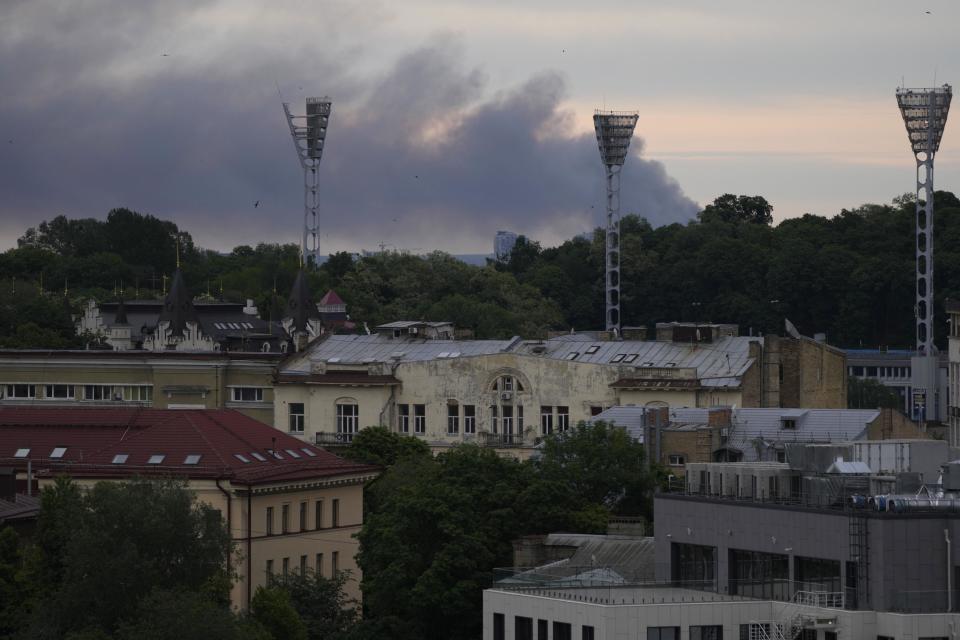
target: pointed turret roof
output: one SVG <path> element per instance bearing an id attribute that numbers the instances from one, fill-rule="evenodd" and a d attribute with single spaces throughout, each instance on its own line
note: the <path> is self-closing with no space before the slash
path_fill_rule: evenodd
<path id="1" fill-rule="evenodd" d="M 297 331 L 306 331 L 309 319 L 319 319 L 321 315 L 311 300 L 309 287 L 304 269 L 300 269 L 295 279 L 286 309 L 286 317 L 293 319 L 293 329 Z"/>
<path id="2" fill-rule="evenodd" d="M 158 318 L 158 323 L 167 321 L 172 335 L 181 337 L 188 321 L 197 322 L 197 314 L 192 302 L 192 297 L 186 287 L 181 270 L 177 269 L 173 276 L 170 289 L 164 300 L 163 308 Z"/>

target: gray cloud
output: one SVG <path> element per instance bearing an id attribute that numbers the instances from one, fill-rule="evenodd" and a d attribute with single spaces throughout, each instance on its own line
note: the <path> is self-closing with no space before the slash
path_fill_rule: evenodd
<path id="1" fill-rule="evenodd" d="M 371 246 L 381 241 L 403 247 L 486 250 L 497 227 L 563 238 L 601 222 L 602 174 L 594 137 L 568 135 L 571 114 L 563 109 L 564 79 L 556 73 L 544 72 L 511 89 L 487 96 L 483 71 L 466 67 L 456 38 L 440 37 L 400 57 L 382 77 L 366 78 L 351 69 L 356 47 L 332 32 L 321 56 L 311 49 L 309 73 L 302 72 L 304 51 L 241 42 L 195 60 L 173 47 L 165 59 L 164 32 L 200 12 L 195 3 L 163 3 L 164 12 L 136 12 L 122 1 L 87 6 L 85 13 L 59 13 L 43 2 L 11 5 L 7 27 L 0 27 L 0 53 L 14 63 L 0 68 L 0 91 L 11 98 L 0 101 L 0 212 L 6 224 L 0 233 L 18 232 L 54 215 L 103 216 L 110 207 L 123 206 L 177 221 L 203 245 L 223 249 L 242 243 L 298 240 L 302 198 L 299 173 L 275 92 L 278 82 L 297 109 L 314 87 L 334 97 L 334 112 L 321 171 L 327 248 Z M 623 173 L 623 212 L 639 212 L 656 225 L 689 219 L 698 209 L 658 163 L 641 157 L 643 142 L 638 135 Z"/>

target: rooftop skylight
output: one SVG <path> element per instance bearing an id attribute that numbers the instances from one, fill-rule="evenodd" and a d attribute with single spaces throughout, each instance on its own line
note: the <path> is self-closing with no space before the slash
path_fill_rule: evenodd
<path id="1" fill-rule="evenodd" d="M 154 454 L 149 457 L 147 464 L 155 465 L 160 464 L 163 462 L 166 456 L 163 454 Z"/>
<path id="2" fill-rule="evenodd" d="M 310 457 L 316 457 L 317 455 L 316 453 L 311 450 L 307 448 L 301 448 L 301 451 Z"/>
<path id="3" fill-rule="evenodd" d="M 116 454 L 112 460 L 112 464 L 124 464 L 127 462 L 129 455 L 127 454 Z"/>
<path id="4" fill-rule="evenodd" d="M 20 448 L 15 451 L 14 458 L 26 458 L 29 454 L 31 449 L 29 448 Z"/>
<path id="5" fill-rule="evenodd" d="M 234 454 L 235 459 L 236 458 L 245 464 L 250 463 L 250 459 L 243 455 L 244 454 L 239 454 Z"/>
<path id="6" fill-rule="evenodd" d="M 263 455 L 258 452 L 251 452 L 251 456 L 257 460 L 260 461 L 266 461 L 266 459 Z"/>
<path id="7" fill-rule="evenodd" d="M 66 447 L 55 447 L 50 454 L 50 458 L 58 459 L 64 456 L 67 449 Z"/>
<path id="8" fill-rule="evenodd" d="M 285 449 L 285 452 L 289 455 L 294 458 L 299 458 L 302 456 L 295 451 L 291 449 Z"/>
<path id="9" fill-rule="evenodd" d="M 184 458 L 183 464 L 188 465 L 197 465 L 201 459 L 201 454 L 189 454 Z"/>

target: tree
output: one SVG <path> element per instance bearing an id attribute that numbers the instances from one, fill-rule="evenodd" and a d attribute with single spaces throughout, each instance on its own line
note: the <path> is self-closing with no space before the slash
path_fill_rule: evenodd
<path id="1" fill-rule="evenodd" d="M 309 569 L 305 573 L 295 572 L 274 578 L 271 588 L 285 592 L 289 598 L 289 602 L 303 623 L 307 640 L 322 640 L 341 636 L 352 628 L 358 617 L 354 601 L 345 594 L 344 588 L 349 577 L 348 572 L 340 571 L 330 578 L 326 578 Z"/>
<path id="2" fill-rule="evenodd" d="M 349 447 L 343 452 L 343 456 L 350 459 L 370 464 L 387 467 L 394 465 L 400 459 L 413 456 L 430 456 L 430 447 L 422 440 L 398 434 L 383 426 L 371 426 L 363 429 L 353 437 Z"/>
<path id="3" fill-rule="evenodd" d="M 902 409 L 903 403 L 900 397 L 894 390 L 875 379 L 862 379 L 856 376 L 850 376 L 848 380 L 848 408 L 865 409 L 885 408 Z"/>
<path id="4" fill-rule="evenodd" d="M 291 601 L 291 596 L 287 590 L 273 586 L 264 587 L 260 586 L 256 591 L 251 601 L 250 609 L 251 617 L 276 640 L 307 640 L 307 628 L 295 609 Z"/>
<path id="5" fill-rule="evenodd" d="M 712 204 L 708 205 L 697 215 L 701 222 L 720 221 L 730 223 L 750 223 L 766 225 L 773 224 L 772 212 L 773 208 L 762 196 L 735 196 L 731 194 L 723 194 L 715 199 Z"/>
<path id="6" fill-rule="evenodd" d="M 633 440 L 626 430 L 598 420 L 594 423 L 581 423 L 573 429 L 545 437 L 542 458 L 536 463 L 545 480 L 554 484 L 566 487 L 570 495 L 576 496 L 588 504 L 599 505 L 618 515 L 652 516 L 651 494 L 658 481 L 658 476 L 647 467 L 645 448 L 642 444 Z"/>
<path id="7" fill-rule="evenodd" d="M 234 546 L 219 512 L 204 503 L 195 503 L 193 494 L 177 481 L 99 482 L 89 492 L 81 492 L 70 480 L 60 479 L 43 491 L 36 535 L 36 558 L 33 569 L 36 593 L 29 627 L 31 638 L 62 637 L 71 632 L 95 629 L 114 634 L 122 620 L 154 589 L 190 591 L 203 594 L 214 605 L 227 608 L 231 577 L 226 568 Z"/>
<path id="8" fill-rule="evenodd" d="M 119 640 L 269 640 L 295 636 L 272 635 L 265 629 L 252 622 L 240 622 L 228 608 L 213 603 L 202 594 L 191 591 L 156 589 L 140 601 L 134 614 L 120 623 L 115 638 Z"/>
<path id="9" fill-rule="evenodd" d="M 22 623 L 25 611 L 26 601 L 29 595 L 26 590 L 23 566 L 23 555 L 20 538 L 13 528 L 5 525 L 0 531 L 0 639 L 11 638 Z"/>

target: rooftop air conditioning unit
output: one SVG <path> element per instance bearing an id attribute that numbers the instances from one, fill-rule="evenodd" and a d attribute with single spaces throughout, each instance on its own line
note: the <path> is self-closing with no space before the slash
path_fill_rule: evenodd
<path id="1" fill-rule="evenodd" d="M 508 401 L 512 399 L 512 392 L 506 391 L 500 393 L 500 399 L 503 401 Z"/>

